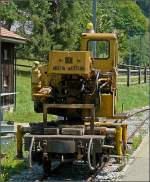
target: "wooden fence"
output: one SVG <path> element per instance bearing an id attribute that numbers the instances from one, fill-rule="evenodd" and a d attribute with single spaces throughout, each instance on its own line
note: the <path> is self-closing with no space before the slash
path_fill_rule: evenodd
<path id="1" fill-rule="evenodd" d="M 119 64 L 118 67 L 118 72 L 119 74 L 118 79 L 118 83 L 121 84 L 125 84 L 129 87 L 130 85 L 135 84 L 147 83 L 149 79 L 150 71 L 150 69 L 147 67 L 138 66 L 132 65 Z M 24 75 L 29 75 L 31 74 L 31 70 L 32 66 L 30 65 L 20 64 L 16 64 L 17 72 L 18 72 Z M 31 62 L 33 62 L 32 60 Z M 121 78 L 122 76 L 122 80 Z"/>
<path id="2" fill-rule="evenodd" d="M 133 65 L 128 65 L 120 64 L 119 63 L 118 68 L 119 75 L 122 75 L 126 76 L 126 83 L 128 87 L 132 84 L 136 84 L 147 83 L 147 82 L 149 79 L 150 71 L 148 67 L 137 66 Z M 137 81 L 132 81 L 132 78 L 137 78 Z"/>

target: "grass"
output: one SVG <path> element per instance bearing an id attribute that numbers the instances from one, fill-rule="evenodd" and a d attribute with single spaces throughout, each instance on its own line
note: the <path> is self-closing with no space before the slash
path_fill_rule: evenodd
<path id="1" fill-rule="evenodd" d="M 4 119 L 7 120 L 12 120 L 16 122 L 42 121 L 42 114 L 38 114 L 34 112 L 33 107 L 33 103 L 31 99 L 31 80 L 29 76 L 17 75 L 17 92 L 18 92 L 17 96 L 16 111 L 13 113 L 4 113 Z M 147 84 L 142 84 L 140 85 L 135 85 L 128 87 L 124 85 L 118 85 L 118 98 L 117 111 L 121 111 L 122 107 L 122 103 L 124 106 L 124 110 L 127 110 L 135 108 L 142 107 L 148 105 L 149 101 L 149 85 Z M 22 170 L 26 168 L 27 168 L 27 162 L 22 160 L 18 160 L 14 159 L 16 147 L 15 144 L 13 144 L 7 148 L 10 148 L 7 152 L 7 158 L 1 161 L 1 165 L 0 182 L 7 181 L 10 177 L 11 176 L 18 173 Z M 132 148 L 135 150 L 141 141 L 141 137 L 135 137 L 133 143 Z M 49 116 L 49 120 L 53 118 L 52 116 Z"/>
<path id="2" fill-rule="evenodd" d="M 131 146 L 128 146 L 126 157 L 128 157 L 125 159 L 129 160 L 131 157 L 133 153 L 140 145 L 142 141 L 143 137 L 143 135 L 141 134 L 137 134 L 139 135 L 135 135 L 132 139 L 132 143 Z"/>
<path id="3" fill-rule="evenodd" d="M 35 113 L 33 108 L 33 101 L 31 99 L 31 78 L 28 76 L 23 76 L 19 75 L 21 76 L 17 76 L 17 88 L 16 107 L 16 111 L 14 113 L 6 112 L 4 114 L 4 119 L 7 120 L 11 120 L 17 122 L 25 122 L 38 121 L 42 121 L 42 116 L 44 115 L 37 113 Z M 50 120 L 55 118 L 56 117 L 52 116 L 49 115 L 48 119 Z"/>
<path id="4" fill-rule="evenodd" d="M 142 135 L 137 135 L 136 137 L 135 135 L 132 141 L 133 142 L 131 148 L 132 146 L 132 150 L 136 150 L 142 141 Z"/>
<path id="5" fill-rule="evenodd" d="M 13 113 L 5 112 L 4 115 L 4 119 L 7 120 L 11 120 L 17 122 L 27 122 L 38 121 L 42 121 L 42 114 L 35 113 L 33 109 L 33 103 L 31 99 L 31 79 L 29 75 L 21 75 L 20 72 L 18 76 L 17 74 L 17 88 L 16 107 L 16 111 Z M 132 86 L 128 87 L 125 85 L 118 85 L 118 96 L 117 111 L 120 112 L 122 111 L 122 105 L 123 105 L 124 112 L 125 111 L 135 108 L 139 108 L 145 106 L 149 104 L 149 92 L 148 88 L 149 88 L 148 84 L 142 84 L 138 85 L 130 85 Z M 48 119 L 50 120 L 56 118 L 53 116 L 49 115 Z"/>
<path id="6" fill-rule="evenodd" d="M 117 79 L 117 82 L 121 83 L 124 84 L 122 83 L 127 84 L 127 76 L 125 75 L 126 76 L 119 75 Z M 131 85 L 134 84 L 138 84 L 138 76 L 134 75 L 132 75 L 130 79 L 130 83 Z M 141 83 L 144 83 L 144 76 L 141 76 Z M 149 76 L 147 76 L 147 84 L 149 81 Z"/>
<path id="7" fill-rule="evenodd" d="M 130 147 L 129 146 L 127 153 L 128 151 L 127 155 L 127 159 L 129 160 L 134 151 L 139 147 L 142 141 L 145 131 L 143 133 L 142 130 L 140 130 L 138 134 L 135 135 L 132 139 L 132 143 Z"/>
<path id="8" fill-rule="evenodd" d="M 11 176 L 15 174 L 19 174 L 22 170 L 27 168 L 28 164 L 27 166 L 27 161 L 23 160 L 21 160 L 15 159 L 16 151 L 16 146 L 14 142 L 11 143 L 7 145 L 2 145 L 2 152 L 5 153 L 6 151 L 6 156 L 5 158 L 1 160 L 1 167 L 0 178 L 0 182 L 8 181 L 8 180 Z"/>
<path id="9" fill-rule="evenodd" d="M 130 109 L 143 107 L 149 104 L 149 84 L 142 84 L 138 85 L 139 84 L 135 85 L 131 85 L 130 87 L 128 87 L 124 85 L 118 85 L 118 98 L 117 109 L 120 113 L 122 109 L 122 104 L 123 106 L 124 111 L 130 110 Z"/>

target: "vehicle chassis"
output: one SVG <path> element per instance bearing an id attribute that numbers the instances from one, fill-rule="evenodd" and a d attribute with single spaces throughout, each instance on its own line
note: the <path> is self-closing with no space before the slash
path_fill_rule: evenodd
<path id="1" fill-rule="evenodd" d="M 47 112 L 48 108 L 58 108 L 83 109 L 87 109 L 91 112 L 91 117 L 87 123 L 88 130 L 88 134 L 81 134 L 81 127 L 77 125 L 76 126 L 73 131 L 71 129 L 73 125 L 69 125 L 68 131 L 69 129 L 71 133 L 75 131 L 75 134 L 59 134 L 55 132 L 52 134 L 45 133 L 41 135 L 42 134 L 32 134 L 31 127 L 23 127 L 19 125 L 17 127 L 17 157 L 23 157 L 22 147 L 23 143 L 23 138 L 24 140 L 25 150 L 29 150 L 29 162 L 30 168 L 32 165 L 32 159 L 34 160 L 36 153 L 40 154 L 43 167 L 44 171 L 48 174 L 51 170 L 51 164 L 52 160 L 57 158 L 62 162 L 71 158 L 72 161 L 77 160 L 82 160 L 88 163 L 89 168 L 92 172 L 94 170 L 110 157 L 115 157 L 120 160 L 126 152 L 127 136 L 126 137 L 127 130 L 127 126 L 126 124 L 110 122 L 96 122 L 95 113 L 95 109 L 94 104 L 43 104 L 43 125 L 44 129 L 48 129 L 47 120 Z M 107 143 L 106 140 L 108 135 L 112 137 L 109 138 L 113 138 L 114 144 Z M 97 127 L 98 131 L 102 129 L 101 133 L 97 133 L 96 129 Z M 56 129 L 50 127 L 51 132 Z M 106 127 L 107 131 L 103 128 Z"/>

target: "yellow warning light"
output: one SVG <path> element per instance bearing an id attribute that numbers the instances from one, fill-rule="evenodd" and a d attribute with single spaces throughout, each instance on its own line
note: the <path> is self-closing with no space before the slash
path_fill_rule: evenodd
<path id="1" fill-rule="evenodd" d="M 94 23 L 91 22 L 87 23 L 86 29 L 93 29 L 93 24 Z"/>
<path id="2" fill-rule="evenodd" d="M 95 32 L 94 31 L 93 27 L 93 23 L 91 22 L 89 22 L 86 27 L 86 32 L 91 33 Z"/>

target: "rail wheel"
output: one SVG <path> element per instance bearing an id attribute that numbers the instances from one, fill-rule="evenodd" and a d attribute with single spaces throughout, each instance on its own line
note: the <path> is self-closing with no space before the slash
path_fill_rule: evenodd
<path id="1" fill-rule="evenodd" d="M 44 156 L 43 159 L 43 170 L 45 174 L 45 175 L 49 176 L 51 173 L 51 160 L 46 156 Z"/>
<path id="2" fill-rule="evenodd" d="M 97 168 L 102 166 L 103 162 L 103 155 L 101 153 L 97 153 L 96 149 L 96 145 L 93 141 L 92 138 L 91 138 L 89 143 L 87 155 L 87 158 L 90 171 L 95 171 Z"/>

